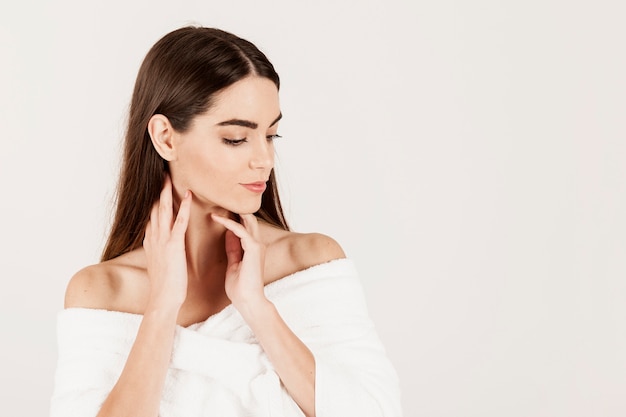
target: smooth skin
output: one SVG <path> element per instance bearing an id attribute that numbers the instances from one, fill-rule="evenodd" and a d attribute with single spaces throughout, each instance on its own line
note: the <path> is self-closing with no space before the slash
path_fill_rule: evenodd
<path id="1" fill-rule="evenodd" d="M 189 130 L 183 133 L 174 130 L 165 116 L 153 115 L 148 127 L 155 149 L 169 163 L 171 178 L 167 177 L 159 199 L 152 208 L 142 247 L 111 260 L 84 268 L 72 277 L 66 291 L 65 307 L 104 309 L 144 315 L 136 339 L 121 375 L 99 412 L 98 417 L 156 417 L 171 356 L 176 326 L 187 326 L 204 320 L 231 304 L 238 310 L 257 338 L 288 392 L 307 416 L 315 416 L 315 362 L 312 353 L 288 327 L 271 301 L 264 296 L 264 285 L 311 266 L 345 257 L 343 250 L 332 238 L 319 234 L 303 234 L 285 231 L 258 220 L 253 214 L 260 206 L 262 194 L 251 191 L 242 185 L 267 180 L 274 163 L 273 140 L 276 134 L 280 112 L 277 89 L 269 79 L 251 76 L 234 84 L 218 94 L 213 107 L 206 113 L 195 118 Z M 253 121 L 254 125 L 231 124 L 233 120 Z M 241 223 L 235 220 L 238 212 Z"/>

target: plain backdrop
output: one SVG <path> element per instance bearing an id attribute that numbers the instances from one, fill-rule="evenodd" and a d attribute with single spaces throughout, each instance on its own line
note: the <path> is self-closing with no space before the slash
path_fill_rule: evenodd
<path id="1" fill-rule="evenodd" d="M 568 416 L 626 416 L 626 243 L 626 163 L 626 44 L 625 8 L 620 1 L 371 0 L 303 1 L 12 1 L 3 0 L 0 9 L 0 254 L 0 371 L 2 415 L 47 416 L 56 360 L 55 322 L 69 278 L 80 268 L 98 261 L 109 223 L 127 107 L 138 68 L 149 47 L 167 32 L 187 24 L 222 27 L 252 41 L 269 56 L 281 76 L 281 122 L 277 169 L 287 213 L 295 231 L 326 233 L 339 241 L 360 270 L 372 318 L 400 376 L 405 416 Z"/>

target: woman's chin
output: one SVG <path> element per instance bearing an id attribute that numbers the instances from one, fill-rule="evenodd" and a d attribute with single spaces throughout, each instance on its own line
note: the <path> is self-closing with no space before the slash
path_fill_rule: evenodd
<path id="1" fill-rule="evenodd" d="M 260 209 L 261 205 L 261 200 L 259 199 L 258 201 L 248 202 L 241 202 L 241 201 L 226 205 L 225 203 L 222 207 L 227 210 L 233 213 L 240 214 L 254 214 Z"/>
<path id="2" fill-rule="evenodd" d="M 253 205 L 242 207 L 238 207 L 236 211 L 235 209 L 233 212 L 239 214 L 253 214 L 257 212 L 260 208 L 262 206 L 259 204 L 255 204 L 257 205 Z"/>
<path id="3" fill-rule="evenodd" d="M 255 214 L 261 207 L 261 198 L 255 199 L 250 199 L 246 201 L 239 200 L 226 202 L 217 202 L 209 201 L 199 195 L 195 195 L 198 206 L 202 211 L 213 212 L 220 215 L 224 215 L 228 212 L 239 214 Z"/>

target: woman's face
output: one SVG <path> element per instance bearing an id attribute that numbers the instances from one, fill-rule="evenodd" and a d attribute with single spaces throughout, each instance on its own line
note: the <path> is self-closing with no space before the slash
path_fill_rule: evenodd
<path id="1" fill-rule="evenodd" d="M 277 134 L 278 122 L 281 116 L 277 88 L 273 82 L 266 78 L 252 76 L 241 80 L 230 86 L 214 97 L 213 105 L 208 112 L 194 118 L 189 129 L 183 133 L 175 133 L 176 157 L 169 163 L 173 182 L 178 193 L 190 188 L 194 196 L 194 201 L 211 210 L 224 209 L 236 213 L 254 213 L 260 208 L 262 194 L 274 164 L 274 151 L 273 140 Z"/>

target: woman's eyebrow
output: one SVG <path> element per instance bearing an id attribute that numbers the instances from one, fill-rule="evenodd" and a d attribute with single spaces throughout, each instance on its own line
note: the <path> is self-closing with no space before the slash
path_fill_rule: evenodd
<path id="1" fill-rule="evenodd" d="M 254 122 L 246 120 L 238 119 L 229 119 L 231 120 L 224 121 L 217 124 L 219 126 L 230 126 L 234 125 L 236 126 L 240 126 L 252 129 L 258 129 L 258 124 Z M 280 113 L 278 117 L 271 123 L 270 127 L 274 126 L 282 117 L 282 113 Z"/>
<path id="2" fill-rule="evenodd" d="M 271 123 L 270 127 L 274 126 L 280 119 L 281 121 L 282 115 L 282 111 L 275 120 Z"/>

